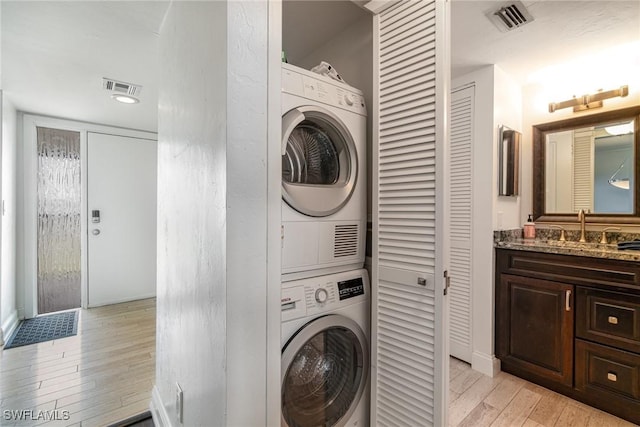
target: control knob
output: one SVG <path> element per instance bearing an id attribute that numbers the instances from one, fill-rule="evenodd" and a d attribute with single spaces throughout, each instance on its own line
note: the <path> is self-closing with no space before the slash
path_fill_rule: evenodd
<path id="1" fill-rule="evenodd" d="M 320 288 L 316 290 L 315 295 L 315 300 L 319 303 L 321 304 L 326 302 L 328 298 L 328 293 L 325 288 Z"/>
<path id="2" fill-rule="evenodd" d="M 355 95 L 353 94 L 348 93 L 344 95 L 344 99 L 346 103 L 348 106 L 352 106 L 354 104 L 355 100 Z"/>

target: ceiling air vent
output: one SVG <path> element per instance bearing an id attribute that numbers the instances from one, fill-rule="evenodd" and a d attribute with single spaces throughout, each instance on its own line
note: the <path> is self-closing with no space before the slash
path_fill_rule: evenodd
<path id="1" fill-rule="evenodd" d="M 498 28 L 501 32 L 507 32 L 523 26 L 533 21 L 534 19 L 521 2 L 513 1 L 505 4 L 496 11 L 489 14 L 488 17 Z"/>
<path id="2" fill-rule="evenodd" d="M 130 83 L 128 83 L 107 78 L 103 78 L 103 89 L 119 94 L 124 94 L 133 96 L 137 96 L 141 93 L 142 86 Z"/>

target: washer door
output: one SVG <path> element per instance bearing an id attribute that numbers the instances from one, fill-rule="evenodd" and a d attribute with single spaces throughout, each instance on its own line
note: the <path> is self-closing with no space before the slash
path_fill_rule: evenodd
<path id="1" fill-rule="evenodd" d="M 352 320 L 339 315 L 328 315 L 311 321 L 298 331 L 283 349 L 281 386 L 282 402 L 282 427 L 300 427 L 319 426 L 328 427 L 345 425 L 360 401 L 367 382 L 369 367 L 369 357 L 366 337 L 360 327 Z"/>
<path id="2" fill-rule="evenodd" d="M 283 116 L 282 131 L 282 183 L 283 199 L 294 209 L 308 216 L 319 217 L 327 216 L 336 212 L 346 204 L 351 196 L 355 187 L 358 166 L 356 149 L 352 136 L 341 120 L 331 112 L 320 107 L 302 106 L 289 111 Z"/>

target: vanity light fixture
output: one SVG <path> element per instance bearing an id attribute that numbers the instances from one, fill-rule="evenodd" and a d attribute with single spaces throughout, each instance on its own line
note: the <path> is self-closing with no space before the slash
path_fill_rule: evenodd
<path id="1" fill-rule="evenodd" d="M 556 103 L 549 103 L 549 112 L 552 113 L 557 110 L 572 107 L 574 112 L 578 112 L 601 107 L 603 106 L 603 100 L 618 97 L 626 97 L 628 94 L 628 86 L 624 85 L 617 89 L 606 91 L 599 90 L 596 94 L 588 94 L 578 97 L 573 97 L 572 99 Z"/>

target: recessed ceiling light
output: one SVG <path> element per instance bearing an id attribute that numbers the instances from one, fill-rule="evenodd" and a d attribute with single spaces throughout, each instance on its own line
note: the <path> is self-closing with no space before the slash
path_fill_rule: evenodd
<path id="1" fill-rule="evenodd" d="M 118 94 L 112 94 L 111 97 L 115 100 L 122 103 L 130 104 L 134 104 L 139 102 L 140 101 L 136 98 L 128 95 Z"/>

